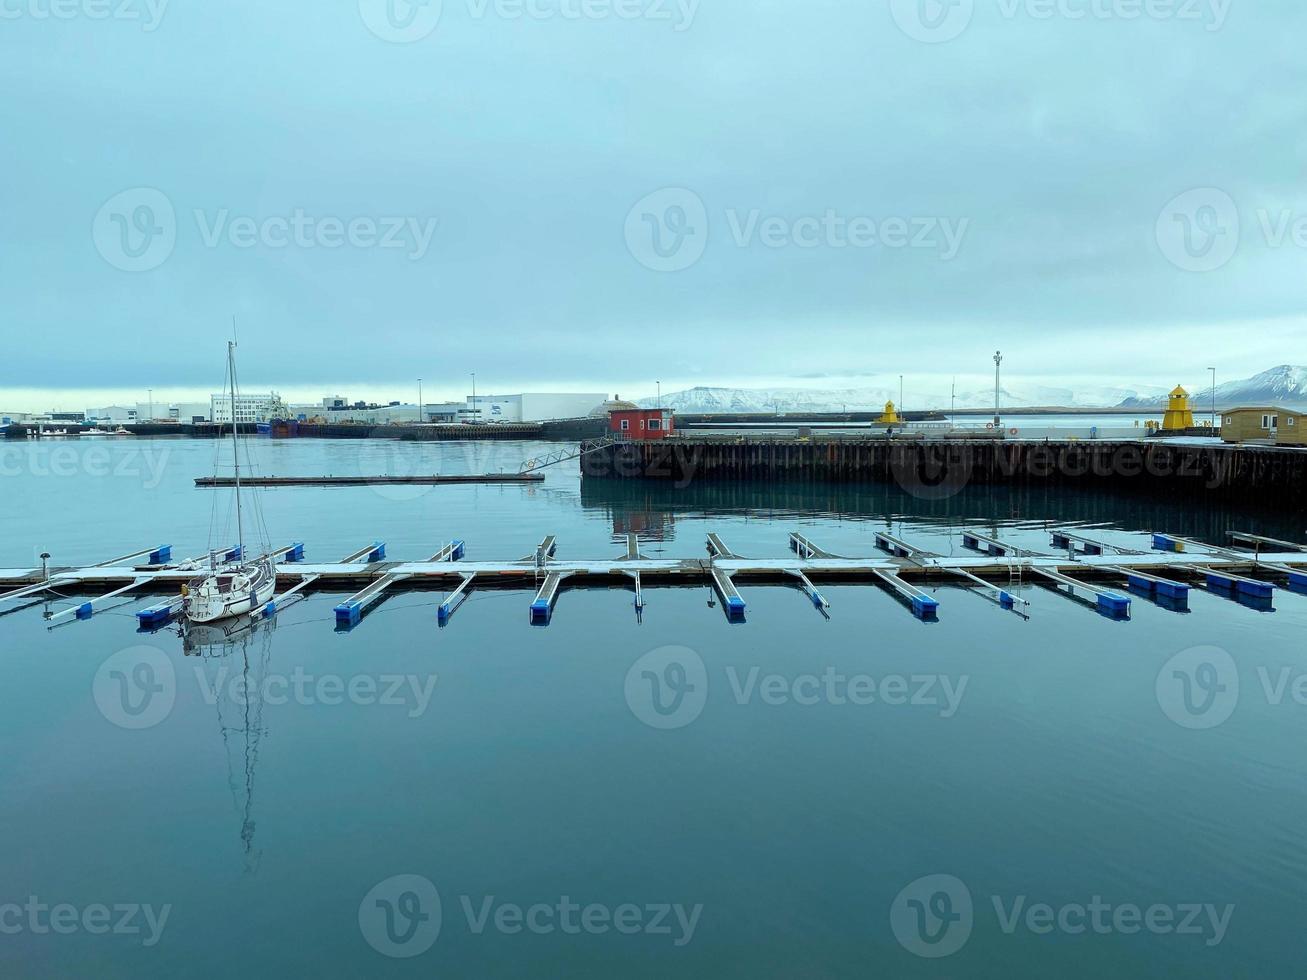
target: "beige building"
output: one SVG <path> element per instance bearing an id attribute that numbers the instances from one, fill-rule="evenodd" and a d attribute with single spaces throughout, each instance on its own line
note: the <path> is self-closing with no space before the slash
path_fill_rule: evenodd
<path id="1" fill-rule="evenodd" d="M 1226 410 L 1223 414 L 1221 433 L 1223 441 L 1229 443 L 1258 443 L 1274 445 L 1307 445 L 1307 413 L 1273 407 L 1246 407 Z"/>

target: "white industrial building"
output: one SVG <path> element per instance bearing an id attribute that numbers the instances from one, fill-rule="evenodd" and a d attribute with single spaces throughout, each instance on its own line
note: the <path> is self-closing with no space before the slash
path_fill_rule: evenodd
<path id="1" fill-rule="evenodd" d="M 110 406 L 85 409 L 85 418 L 87 422 L 109 422 L 120 423 L 137 421 L 139 417 L 137 408 L 131 408 L 124 406 Z"/>
<path id="2" fill-rule="evenodd" d="M 259 394 L 243 394 L 236 396 L 235 421 L 239 423 L 265 422 L 275 418 L 285 418 L 289 411 L 277 393 Z M 233 422 L 231 395 L 216 394 L 211 396 L 209 417 L 212 422 L 220 424 Z"/>
<path id="3" fill-rule="evenodd" d="M 600 408 L 608 398 L 607 393 L 580 394 L 562 393 L 525 393 L 510 395 L 479 395 L 467 399 L 467 421 L 486 422 L 533 422 L 588 417 Z"/>

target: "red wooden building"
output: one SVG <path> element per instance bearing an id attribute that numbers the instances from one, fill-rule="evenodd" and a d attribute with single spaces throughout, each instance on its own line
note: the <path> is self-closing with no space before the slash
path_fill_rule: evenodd
<path id="1" fill-rule="evenodd" d="M 674 430 L 674 417 L 672 411 L 665 409 L 643 409 L 633 407 L 609 410 L 609 428 L 611 433 L 620 438 L 627 438 L 633 440 L 655 440 L 667 438 Z"/>

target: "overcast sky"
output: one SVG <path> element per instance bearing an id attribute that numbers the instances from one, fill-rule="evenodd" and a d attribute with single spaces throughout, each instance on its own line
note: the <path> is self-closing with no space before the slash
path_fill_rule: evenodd
<path id="1" fill-rule="evenodd" d="M 1227 379 L 1307 358 L 1307 13 L 1301 0 L 451 0 L 411 6 L 404 0 L 0 0 L 0 203 L 0 277 L 5 343 L 0 365 L 0 409 L 76 408 L 107 390 L 207 393 L 219 386 L 232 314 L 238 314 L 244 388 L 409 399 L 421 375 L 429 398 L 464 395 L 474 370 L 481 390 L 606 390 L 634 396 L 696 384 L 842 386 L 873 376 L 983 376 L 1001 345 L 1009 376 L 1070 385 L 1199 382 L 1212 362 Z"/>

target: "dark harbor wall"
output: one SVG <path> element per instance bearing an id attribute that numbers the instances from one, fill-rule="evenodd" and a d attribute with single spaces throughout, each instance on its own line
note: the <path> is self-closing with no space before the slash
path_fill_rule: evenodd
<path id="1" fill-rule="evenodd" d="M 894 484 L 919 499 L 945 499 L 968 487 L 992 485 L 1097 487 L 1203 496 L 1246 497 L 1301 508 L 1307 501 L 1307 451 L 1265 447 L 1190 445 L 1167 440 L 1140 442 L 949 442 L 714 440 L 673 439 L 661 442 L 616 444 L 582 456 L 582 474 L 589 479 L 619 478 L 660 479 L 685 487 L 698 480 L 787 481 L 799 480 Z"/>

